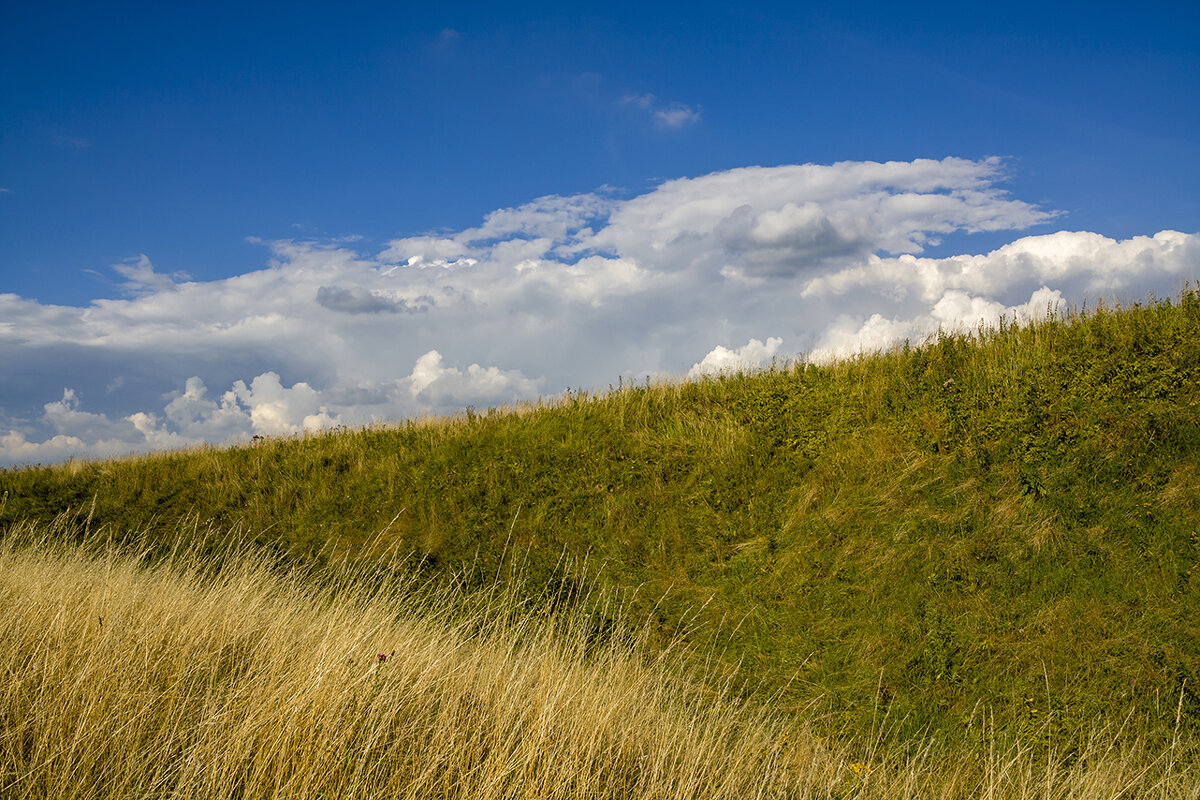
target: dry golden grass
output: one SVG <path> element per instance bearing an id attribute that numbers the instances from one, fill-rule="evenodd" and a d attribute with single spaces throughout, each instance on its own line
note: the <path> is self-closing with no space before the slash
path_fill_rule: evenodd
<path id="1" fill-rule="evenodd" d="M 698 798 L 799 797 L 1199 798 L 1194 769 L 1169 752 L 1152 756 L 1113 733 L 1100 732 L 1073 754 L 1042 753 L 1033 745 L 998 745 L 986 736 L 966 751 L 921 741 L 906 752 L 882 752 L 869 741 L 831 743 L 795 720 L 706 692 L 676 668 L 678 654 L 619 637 L 599 637 L 584 610 L 550 613 L 547 607 L 521 606 L 497 586 L 466 596 L 352 574 L 326 575 L 323 583 L 271 566 L 248 549 L 215 562 L 189 551 L 152 564 L 127 549 L 55 544 L 26 530 L 9 532 L 0 545 L 0 790 L 2 798 Z"/>

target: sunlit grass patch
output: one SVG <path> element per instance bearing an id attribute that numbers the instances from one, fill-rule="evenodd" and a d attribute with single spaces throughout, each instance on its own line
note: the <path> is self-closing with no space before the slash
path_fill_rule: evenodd
<path id="1" fill-rule="evenodd" d="M 214 569 L 192 553 L 147 568 L 136 555 L 53 546 L 15 547 L 10 536 L 0 553 L 0 640 L 6 644 L 0 656 L 0 797 L 516 797 L 740 797 L 753 784 L 769 796 L 784 796 L 795 781 L 772 746 L 784 722 L 688 687 L 667 651 L 650 652 L 615 637 L 599 641 L 581 614 L 546 618 L 544 609 L 522 607 L 512 596 L 469 602 L 443 591 L 413 593 L 413 584 L 355 586 L 343 580 L 336 591 L 315 591 L 246 551 Z"/>
<path id="2" fill-rule="evenodd" d="M 637 635 L 599 637 L 585 606 L 536 606 L 496 586 L 472 597 L 394 577 L 389 584 L 350 573 L 328 578 L 325 591 L 248 550 L 226 552 L 217 562 L 185 549 L 158 561 L 136 551 L 49 543 L 23 530 L 0 546 L 0 784 L 4 798 L 250 798 L 459 797 L 463 798 L 1028 797 L 1197 797 L 1194 765 L 1102 731 L 1072 751 L 1046 750 L 989 735 L 968 746 L 945 747 L 932 738 L 886 747 L 880 734 L 842 738 L 816 732 L 820 724 L 745 703 L 691 680 L 672 649 L 650 648 Z"/>

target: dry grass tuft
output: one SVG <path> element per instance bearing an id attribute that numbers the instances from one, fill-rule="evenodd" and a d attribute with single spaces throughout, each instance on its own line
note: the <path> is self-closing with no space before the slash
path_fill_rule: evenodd
<path id="1" fill-rule="evenodd" d="M 684 688 L 665 657 L 648 658 L 628 643 L 597 641 L 582 617 L 550 620 L 500 603 L 500 610 L 453 613 L 464 604 L 447 593 L 415 600 L 411 586 L 366 586 L 323 592 L 303 588 L 294 576 L 279 576 L 246 552 L 217 571 L 189 556 L 147 569 L 134 556 L 110 551 L 95 556 L 77 548 L 14 547 L 10 540 L 0 553 L 0 637 L 6 645 L 0 659 L 0 796 L 15 798 L 184 797 L 541 797 L 743 797 L 752 782 L 764 796 L 782 796 L 797 780 L 780 759 L 780 723 Z"/>
<path id="2" fill-rule="evenodd" d="M 474 596 L 424 590 L 403 580 L 367 581 L 342 573 L 320 589 L 244 550 L 216 561 L 179 552 L 152 565 L 134 551 L 31 540 L 28 530 L 7 535 L 0 548 L 0 798 L 537 798 L 893 797 L 1198 798 L 1194 770 L 1167 753 L 1155 757 L 1102 731 L 1073 753 L 1038 754 L 1032 746 L 982 739 L 976 751 L 948 750 L 931 740 L 886 753 L 870 742 L 832 744 L 793 720 L 704 691 L 677 669 L 677 654 L 619 636 L 601 637 L 585 611 L 551 612 L 491 587 Z"/>

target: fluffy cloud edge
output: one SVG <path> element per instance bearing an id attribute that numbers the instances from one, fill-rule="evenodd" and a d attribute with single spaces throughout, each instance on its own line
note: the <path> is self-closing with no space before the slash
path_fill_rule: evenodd
<path id="1" fill-rule="evenodd" d="M 814 349 L 806 355 L 807 360 L 816 363 L 827 363 L 882 352 L 908 342 L 918 346 L 926 343 L 940 332 L 956 334 L 979 334 L 994 329 L 1004 320 L 1026 325 L 1064 310 L 1066 304 L 1062 292 L 1043 286 L 1033 292 L 1027 302 L 1009 306 L 956 289 L 946 291 L 928 312 L 908 318 L 887 318 L 877 312 L 859 321 L 849 316 L 841 317 L 824 331 Z"/>
<path id="2" fill-rule="evenodd" d="M 693 379 L 725 373 L 748 372 L 762 367 L 777 355 L 783 342 L 781 337 L 769 337 L 766 342 L 752 338 L 743 346 L 731 350 L 721 345 L 716 346 L 700 361 L 692 365 L 685 376 L 689 379 Z"/>
<path id="3" fill-rule="evenodd" d="M 384 384 L 319 391 L 302 380 L 285 387 L 277 373 L 268 370 L 247 382 L 239 380 L 218 396 L 211 396 L 203 380 L 196 375 L 186 380 L 182 390 L 174 392 L 160 412 L 139 411 L 119 418 L 84 410 L 81 398 L 72 388 L 64 389 L 62 399 L 46 403 L 38 423 L 54 433 L 39 441 L 31 440 L 27 432 L 11 427 L 0 436 L 0 466 L 11 467 L 83 457 L 112 457 L 208 444 L 225 445 L 248 441 L 255 437 L 286 437 L 318 432 L 346 425 L 395 421 L 430 413 L 445 413 L 474 405 L 509 404 L 538 398 L 541 382 L 514 371 L 473 363 L 464 368 L 446 365 L 440 352 L 432 349 L 417 359 L 409 376 Z"/>
<path id="4" fill-rule="evenodd" d="M 65 455 L 103 455 L 275 435 L 533 399 L 547 386 L 601 386 L 621 375 L 696 376 L 758 367 L 779 356 L 783 341 L 811 359 L 830 359 L 919 340 L 941 326 L 974 325 L 984 318 L 1031 313 L 1035 300 L 1087 299 L 1089 292 L 1152 287 L 1200 277 L 1200 235 L 1168 231 L 1116 241 L 1096 233 L 1064 231 L 1022 237 L 984 255 L 923 256 L 945 233 L 1025 229 L 1056 217 L 1001 190 L 1003 160 L 948 159 L 740 168 L 670 181 L 626 200 L 607 192 L 547 197 L 489 213 L 476 228 L 397 238 L 375 252 L 358 252 L 346 241 L 272 241 L 268 267 L 216 281 L 191 281 L 183 274 L 157 271 L 146 255 L 115 264 L 126 297 L 93 301 L 87 308 L 48 305 L 0 293 L 0 358 L 29 372 L 31 390 L 6 394 L 0 414 L 0 461 L 61 460 Z M 49 404 L 62 379 L 47 364 L 73 376 L 71 389 Z M 128 387 L 106 401 L 101 388 L 121 385 L 129 374 Z"/>

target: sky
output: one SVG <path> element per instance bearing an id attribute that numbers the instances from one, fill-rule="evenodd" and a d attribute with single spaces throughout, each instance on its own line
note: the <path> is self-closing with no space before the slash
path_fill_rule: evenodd
<path id="1" fill-rule="evenodd" d="M 1196 2 L 1088 3 L 303 3 L 28 3 L 0 2 L 0 468 L 277 436 L 527 401 L 649 377 L 685 379 L 799 359 L 830 360 L 1007 319 L 1029 320 L 1054 308 L 1172 296 L 1200 276 L 1200 11 Z"/>

